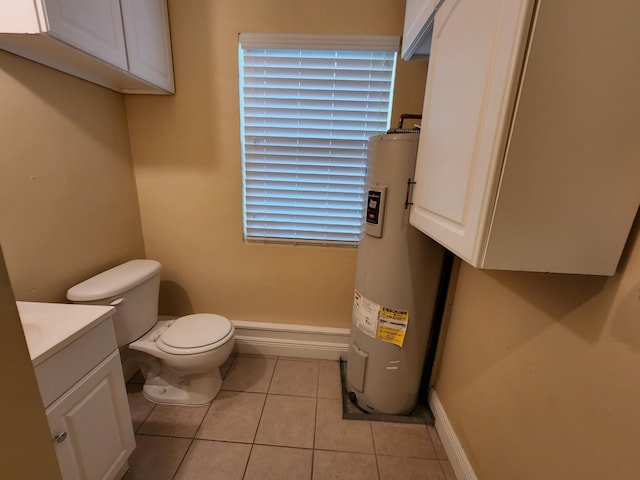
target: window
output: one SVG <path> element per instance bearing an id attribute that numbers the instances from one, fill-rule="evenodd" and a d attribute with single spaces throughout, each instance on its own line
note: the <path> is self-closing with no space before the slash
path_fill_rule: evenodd
<path id="1" fill-rule="evenodd" d="M 368 138 L 389 129 L 398 37 L 324 36 L 241 34 L 239 56 L 240 74 L 241 130 L 243 165 L 243 188 L 244 234 L 247 241 L 356 245 L 359 239 L 363 213 L 367 147 Z"/>

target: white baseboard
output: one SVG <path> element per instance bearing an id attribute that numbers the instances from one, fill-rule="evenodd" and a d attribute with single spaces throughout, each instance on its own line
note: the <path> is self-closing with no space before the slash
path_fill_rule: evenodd
<path id="1" fill-rule="evenodd" d="M 432 388 L 429 394 L 429 404 L 435 418 L 435 427 L 439 435 L 452 467 L 456 476 L 457 480 L 478 480 L 476 475 L 456 434 L 437 395 L 436 390 Z"/>
<path id="2" fill-rule="evenodd" d="M 236 352 L 264 355 L 286 356 L 306 358 L 336 360 L 345 359 L 348 349 L 350 330 L 345 328 L 323 327 L 234 320 Z"/>
<path id="3" fill-rule="evenodd" d="M 285 356 L 305 358 L 335 360 L 346 359 L 350 333 L 350 329 L 344 328 L 326 327 L 237 320 L 232 320 L 235 328 L 235 352 L 240 353 L 274 356 Z M 159 320 L 170 320 L 177 317 L 171 316 L 159 315 Z"/>

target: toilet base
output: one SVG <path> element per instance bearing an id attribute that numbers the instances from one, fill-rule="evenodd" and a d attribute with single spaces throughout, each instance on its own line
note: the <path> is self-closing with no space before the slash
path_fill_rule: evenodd
<path id="1" fill-rule="evenodd" d="M 178 378 L 174 380 L 169 381 L 161 376 L 146 379 L 143 389 L 143 394 L 146 399 L 154 403 L 170 405 L 195 406 L 203 405 L 212 401 L 216 396 L 220 390 L 222 384 L 222 380 L 219 367 L 207 373 Z"/>

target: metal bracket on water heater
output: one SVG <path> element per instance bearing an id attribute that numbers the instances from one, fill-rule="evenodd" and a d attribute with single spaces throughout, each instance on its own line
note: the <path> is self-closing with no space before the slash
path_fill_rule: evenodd
<path id="1" fill-rule="evenodd" d="M 417 183 L 410 178 L 408 178 L 407 183 L 406 195 L 405 202 L 405 211 L 409 206 L 413 205 L 413 202 L 409 200 L 411 199 L 412 201 L 412 185 L 416 184 Z"/>

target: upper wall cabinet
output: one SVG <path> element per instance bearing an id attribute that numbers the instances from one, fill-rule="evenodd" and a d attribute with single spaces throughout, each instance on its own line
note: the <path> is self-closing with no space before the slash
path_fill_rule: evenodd
<path id="1" fill-rule="evenodd" d="M 167 5 L 165 0 L 107 0 L 101 1 L 67 0 L 16 0 L 0 3 L 0 48 L 92 82 L 123 93 L 138 93 L 167 94 L 175 92 L 173 74 Z"/>
<path id="2" fill-rule="evenodd" d="M 640 3 L 617 0 L 603 8 L 598 2 L 580 2 L 576 0 L 446 0 L 436 14 L 419 145 L 411 223 L 475 267 L 491 269 L 608 275 L 614 274 L 640 202 L 640 56 L 638 52 Z"/>
<path id="3" fill-rule="evenodd" d="M 427 59 L 430 53 L 434 16 L 438 2 L 438 0 L 406 0 L 405 15 L 401 57 L 405 60 L 423 60 Z"/>
<path id="4" fill-rule="evenodd" d="M 154 84 L 160 86 L 169 92 L 174 93 L 174 84 L 168 16 L 166 0 L 121 0 L 122 11 L 129 64 L 129 72 Z"/>

